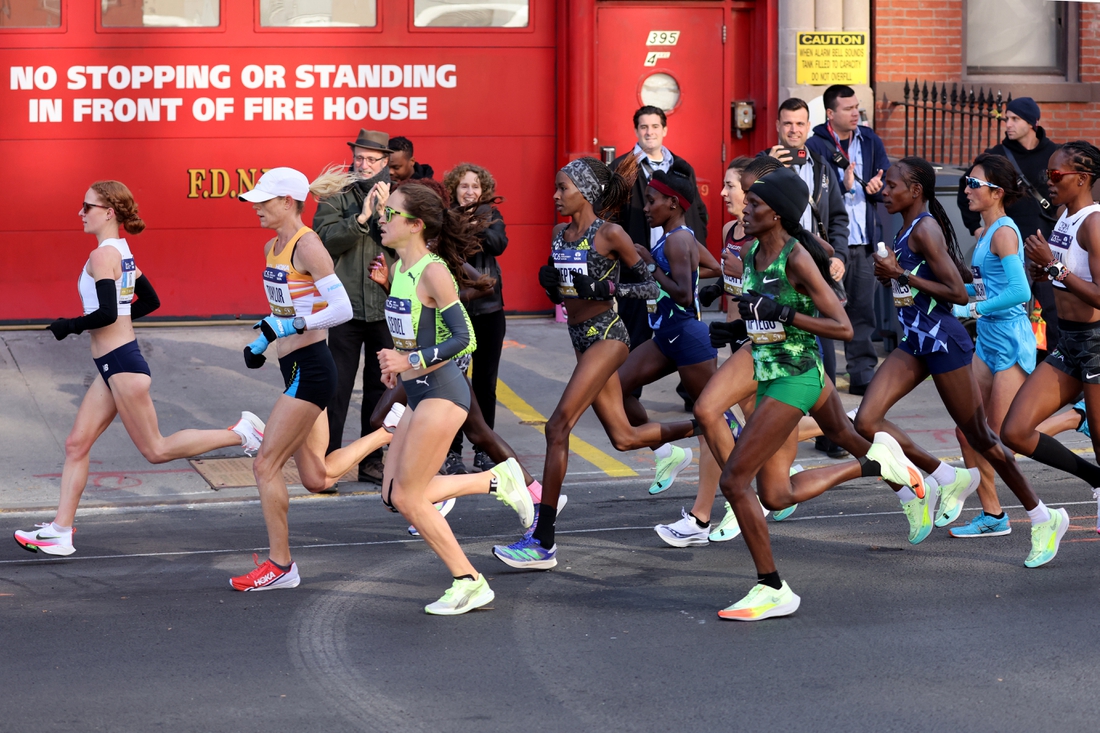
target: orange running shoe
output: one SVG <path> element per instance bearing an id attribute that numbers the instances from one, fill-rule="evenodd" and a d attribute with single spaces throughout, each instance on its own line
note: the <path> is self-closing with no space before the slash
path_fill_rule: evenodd
<path id="1" fill-rule="evenodd" d="M 240 591 L 258 591 L 282 588 L 293 588 L 299 586 L 300 578 L 296 564 L 292 562 L 289 571 L 284 571 L 269 560 L 261 564 L 258 559 L 258 555 L 254 553 L 253 558 L 257 567 L 248 574 L 231 578 L 230 582 L 232 589 Z"/>

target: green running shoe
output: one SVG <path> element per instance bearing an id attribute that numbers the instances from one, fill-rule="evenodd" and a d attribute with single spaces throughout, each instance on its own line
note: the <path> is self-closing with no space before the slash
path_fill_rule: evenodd
<path id="1" fill-rule="evenodd" d="M 535 509 L 531 495 L 527 489 L 522 470 L 515 458 L 510 457 L 504 462 L 493 467 L 490 471 L 498 480 L 497 488 L 495 494 L 496 498 L 517 512 L 522 524 L 525 529 L 531 527 L 535 518 Z"/>
<path id="2" fill-rule="evenodd" d="M 936 518 L 934 523 L 936 527 L 943 527 L 956 521 L 963 508 L 965 501 L 980 483 L 980 471 L 976 468 L 955 468 L 955 480 L 947 485 L 940 487 L 940 503 Z M 934 479 L 930 478 L 926 480 L 926 485 L 933 483 Z"/>
<path id="3" fill-rule="evenodd" d="M 907 517 L 910 526 L 908 538 L 910 543 L 916 545 L 928 537 L 934 525 L 933 518 L 939 490 L 935 483 L 931 482 L 926 485 L 926 493 L 923 499 L 918 497 L 908 502 L 902 503 L 903 510 Z"/>
<path id="4" fill-rule="evenodd" d="M 874 440 L 866 455 L 869 460 L 875 461 L 880 465 L 881 477 L 886 480 L 897 484 L 910 487 L 918 498 L 924 498 L 926 491 L 925 483 L 920 471 L 905 455 L 901 447 L 891 435 L 885 432 L 879 432 L 874 435 Z"/>
<path id="5" fill-rule="evenodd" d="M 790 505 L 792 506 L 772 513 L 774 521 L 780 522 L 791 516 L 797 508 L 797 504 Z M 804 467 L 800 464 L 794 464 L 790 470 L 790 476 L 793 476 L 803 471 Z"/>
<path id="6" fill-rule="evenodd" d="M 1033 524 L 1031 532 L 1031 551 L 1024 563 L 1027 568 L 1035 568 L 1050 562 L 1057 554 L 1060 542 L 1069 527 L 1069 519 L 1068 514 L 1064 508 L 1050 510 L 1050 519 L 1045 522 Z"/>
<path id="7" fill-rule="evenodd" d="M 779 590 L 760 584 L 755 585 L 745 597 L 735 604 L 718 612 L 719 617 L 726 620 L 755 621 L 793 614 L 798 608 L 800 604 L 800 597 L 793 593 L 786 581 L 783 581 Z"/>
<path id="8" fill-rule="evenodd" d="M 709 535 L 710 542 L 724 542 L 734 539 L 741 534 L 741 530 L 735 514 L 728 500 L 725 504 L 725 514 L 721 521 L 713 531 Z"/>
<path id="9" fill-rule="evenodd" d="M 433 615 L 459 615 L 486 605 L 494 600 L 495 596 L 483 574 L 479 574 L 478 580 L 471 580 L 463 578 L 455 579 L 452 585 L 439 600 L 425 607 L 426 613 Z"/>
<path id="10" fill-rule="evenodd" d="M 656 471 L 653 483 L 649 488 L 649 494 L 655 495 L 667 490 L 672 484 L 679 473 L 691 464 L 693 455 L 692 450 L 669 444 L 671 455 L 665 459 L 658 459 L 656 463 Z"/>

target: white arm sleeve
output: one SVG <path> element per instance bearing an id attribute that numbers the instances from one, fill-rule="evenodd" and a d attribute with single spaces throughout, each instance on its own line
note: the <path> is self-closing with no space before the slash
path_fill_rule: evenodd
<path id="1" fill-rule="evenodd" d="M 345 288 L 337 275 L 333 274 L 316 281 L 315 285 L 323 298 L 327 301 L 327 307 L 322 310 L 304 317 L 307 330 L 327 329 L 341 324 L 351 320 L 353 313 L 349 297 Z"/>

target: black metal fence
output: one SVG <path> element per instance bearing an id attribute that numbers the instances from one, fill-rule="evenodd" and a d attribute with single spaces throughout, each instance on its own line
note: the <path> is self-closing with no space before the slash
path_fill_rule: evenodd
<path id="1" fill-rule="evenodd" d="M 904 121 L 905 155 L 917 155 L 939 165 L 966 167 L 977 155 L 1001 140 L 1005 106 L 1012 100 L 1011 92 L 1005 100 L 1000 92 L 953 83 L 949 92 L 946 84 L 915 80 L 911 86 L 907 78 L 903 91 L 903 101 L 892 103 L 904 108 Z"/>

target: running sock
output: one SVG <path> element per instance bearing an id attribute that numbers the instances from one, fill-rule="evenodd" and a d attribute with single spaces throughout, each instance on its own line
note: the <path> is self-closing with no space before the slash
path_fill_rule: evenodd
<path id="1" fill-rule="evenodd" d="M 765 585 L 776 590 L 780 590 L 782 588 L 782 584 L 778 571 L 774 571 L 766 574 L 758 574 L 758 584 Z"/>
<path id="2" fill-rule="evenodd" d="M 70 532 L 72 529 L 72 527 L 63 527 L 59 525 L 55 522 L 51 522 L 51 527 L 52 531 L 60 533 Z"/>
<path id="3" fill-rule="evenodd" d="M 490 479 L 489 490 L 488 490 L 490 494 L 495 494 L 499 486 L 499 480 L 497 476 L 493 474 Z"/>
<path id="4" fill-rule="evenodd" d="M 869 459 L 865 456 L 858 459 L 861 469 L 861 477 L 881 477 L 881 465 L 876 461 Z"/>
<path id="5" fill-rule="evenodd" d="M 1038 445 L 1030 457 L 1042 463 L 1085 480 L 1091 486 L 1100 486 L 1100 467 L 1081 458 L 1052 437 L 1040 432 Z"/>
<path id="6" fill-rule="evenodd" d="M 654 450 L 655 456 L 659 459 L 664 460 L 669 458 L 672 453 L 672 445 L 667 443 L 660 446 Z"/>
<path id="7" fill-rule="evenodd" d="M 896 493 L 901 503 L 905 504 L 917 498 L 916 494 L 908 487 L 903 486 Z"/>
<path id="8" fill-rule="evenodd" d="M 1033 525 L 1049 521 L 1051 517 L 1050 512 L 1046 506 L 1040 501 L 1034 509 L 1027 511 L 1030 520 Z"/>
<path id="9" fill-rule="evenodd" d="M 700 423 L 697 419 L 693 418 L 690 421 L 692 425 L 693 430 L 691 436 L 696 437 L 703 434 L 703 429 Z"/>
<path id="10" fill-rule="evenodd" d="M 955 479 L 955 469 L 947 463 L 941 461 L 938 467 L 931 473 L 931 477 L 936 481 L 939 486 L 944 486 L 952 483 Z"/>
<path id="11" fill-rule="evenodd" d="M 532 497 L 533 501 L 537 504 L 541 502 L 542 494 L 542 486 L 540 482 L 536 481 L 531 481 L 533 482 L 526 487 Z"/>
<path id="12" fill-rule="evenodd" d="M 999 520 L 1005 518 L 1005 512 L 1003 511 L 998 514 L 990 514 L 983 511 L 986 516 Z"/>
<path id="13" fill-rule="evenodd" d="M 693 514 L 695 513 L 691 513 L 689 514 L 692 518 L 700 528 L 705 528 L 709 527 L 709 522 L 705 522 L 700 519 Z"/>
<path id="14" fill-rule="evenodd" d="M 284 566 L 276 562 L 269 557 L 269 562 L 284 572 L 289 572 L 290 569 L 293 563 Z"/>
<path id="15" fill-rule="evenodd" d="M 471 574 L 466 574 L 461 576 L 453 576 L 455 580 L 467 580 L 474 581 L 477 579 Z"/>
<path id="16" fill-rule="evenodd" d="M 544 549 L 549 549 L 554 546 L 555 534 L 556 508 L 541 502 L 539 506 L 538 520 L 532 534 L 533 538 L 538 540 Z"/>

